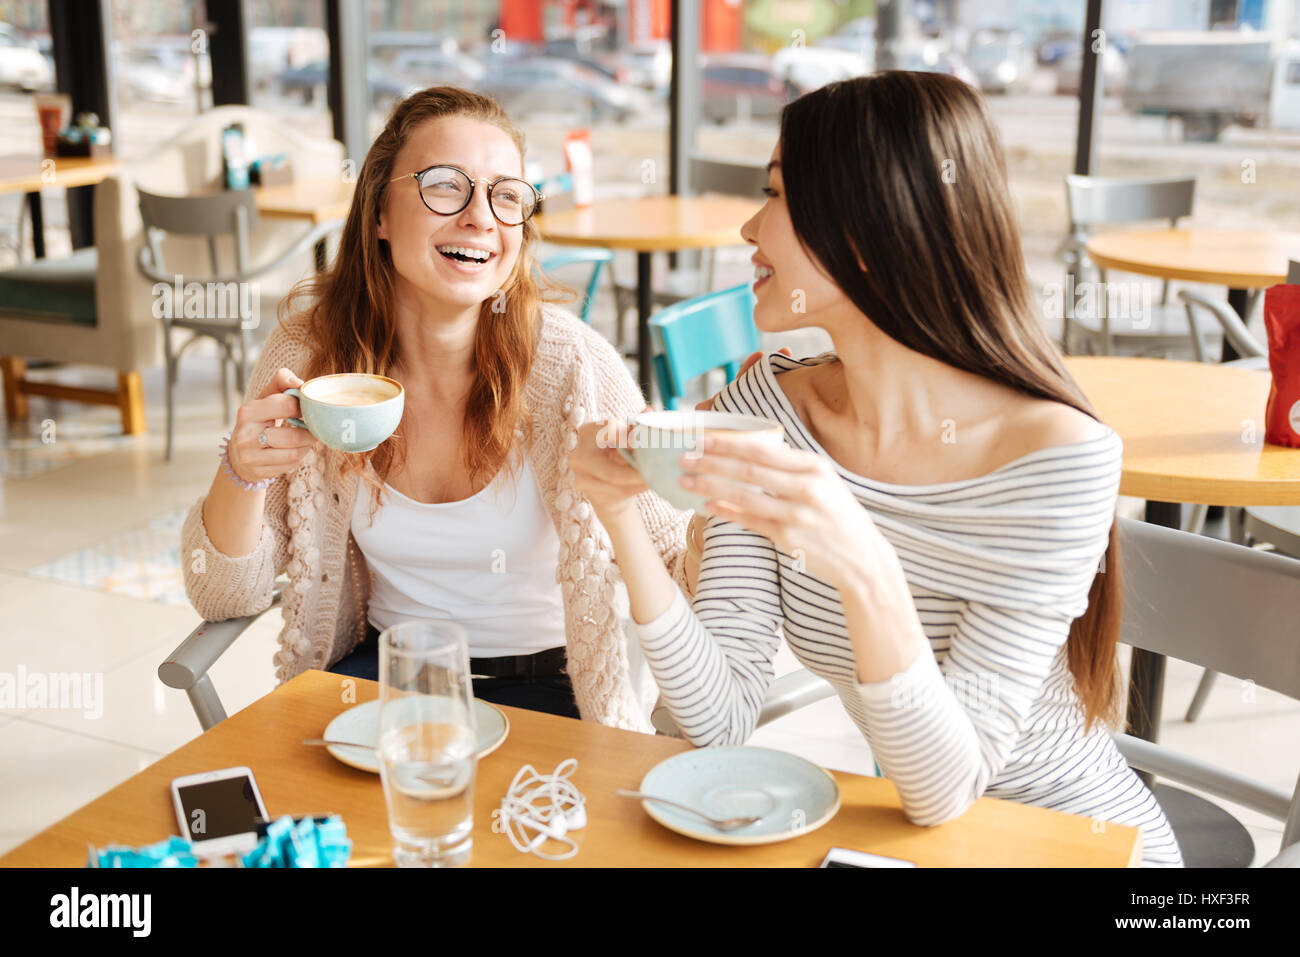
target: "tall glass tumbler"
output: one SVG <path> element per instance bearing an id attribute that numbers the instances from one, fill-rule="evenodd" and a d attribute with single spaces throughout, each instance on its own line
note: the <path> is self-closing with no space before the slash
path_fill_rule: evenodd
<path id="1" fill-rule="evenodd" d="M 379 765 L 394 843 L 394 859 L 400 867 L 459 866 L 469 861 L 472 846 L 473 788 L 476 769 L 476 730 L 466 634 L 458 624 L 446 622 L 401 623 L 385 630 L 379 637 L 380 692 Z"/>

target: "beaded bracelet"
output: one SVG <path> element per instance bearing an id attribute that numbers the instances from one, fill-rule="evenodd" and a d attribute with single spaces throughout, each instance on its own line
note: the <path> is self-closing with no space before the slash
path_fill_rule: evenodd
<path id="1" fill-rule="evenodd" d="M 242 490 L 263 490 L 269 487 L 274 480 L 271 478 L 265 478 L 255 482 L 244 480 L 235 472 L 229 458 L 228 451 L 228 446 L 231 435 L 227 434 L 223 437 L 219 454 L 221 470 L 231 478 Z"/>

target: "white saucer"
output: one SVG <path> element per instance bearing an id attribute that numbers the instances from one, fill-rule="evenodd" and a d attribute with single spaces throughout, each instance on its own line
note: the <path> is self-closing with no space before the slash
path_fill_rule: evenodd
<path id="1" fill-rule="evenodd" d="M 339 761 L 355 768 L 373 773 L 379 773 L 378 759 L 374 748 L 378 742 L 380 701 L 374 700 L 354 707 L 337 715 L 327 726 L 322 736 L 327 739 L 356 742 L 361 745 L 366 742 L 373 742 L 371 746 L 329 745 L 325 749 Z M 476 698 L 473 702 L 477 734 L 476 756 L 481 759 L 497 749 L 509 734 L 509 720 L 503 712 L 492 704 Z"/>
<path id="2" fill-rule="evenodd" d="M 837 782 L 827 771 L 795 755 L 775 750 L 745 746 L 701 748 L 672 756 L 651 769 L 642 780 L 639 790 L 696 808 L 718 819 L 762 813 L 759 822 L 725 832 L 683 811 L 651 801 L 641 802 L 647 814 L 666 828 L 695 839 L 717 844 L 748 845 L 772 843 L 799 837 L 826 824 L 840 808 L 841 798 Z"/>

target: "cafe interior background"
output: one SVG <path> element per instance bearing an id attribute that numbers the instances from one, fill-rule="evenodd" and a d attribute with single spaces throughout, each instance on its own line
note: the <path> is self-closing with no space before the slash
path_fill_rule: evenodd
<path id="1" fill-rule="evenodd" d="M 449 82 L 495 94 L 527 133 L 529 175 L 551 177 L 566 170 L 565 138 L 575 130 L 589 131 L 596 200 L 671 192 L 672 134 L 689 153 L 742 163 L 769 156 L 780 106 L 796 92 L 876 68 L 875 0 L 707 0 L 672 6 L 667 0 L 429 0 L 370 2 L 361 15 L 322 0 L 100 0 L 82 3 L 0 0 L 0 124 L 4 154 L 36 154 L 42 148 L 36 101 L 57 88 L 50 16 L 101 16 L 109 86 L 100 91 L 100 125 L 111 129 L 111 156 L 121 164 L 145 158 L 221 104 L 246 100 L 309 145 L 342 141 L 344 154 L 359 159 L 395 100 L 420 87 Z M 181 518 L 212 481 L 217 440 L 226 429 L 218 348 L 207 339 L 185 353 L 179 367 L 174 451 L 167 461 L 162 357 L 139 369 L 145 427 L 127 435 L 118 407 L 31 394 L 26 419 L 7 418 L 0 453 L 0 670 L 102 675 L 101 713 L 6 703 L 0 722 L 0 854 L 200 734 L 186 696 L 161 684 L 157 665 L 200 622 L 183 593 L 179 548 Z M 1184 224 L 1239 230 L 1300 230 L 1300 67 L 1273 93 L 1272 114 L 1250 125 L 1226 113 L 1175 116 L 1143 111 L 1125 88 L 1140 69 L 1141 38 L 1162 30 L 1297 38 L 1300 0 L 1105 0 L 1101 96 L 1080 87 L 1084 0 L 914 0 L 905 5 L 895 55 L 902 68 L 947 71 L 985 90 L 1004 144 L 1032 287 L 1052 338 L 1061 339 L 1062 246 L 1068 231 L 1064 178 L 1076 170 L 1081 108 L 1095 116 L 1089 172 L 1109 177 L 1195 177 L 1195 208 Z M 1165 689 L 1162 741 L 1183 752 L 1290 790 L 1300 761 L 1300 703 L 1237 679 L 1220 679 L 1196 722 L 1184 717 L 1202 670 L 1171 659 Z M 872 774 L 871 752 L 833 697 L 759 730 L 750 743 L 788 750 L 827 767 Z M 211 670 L 230 714 L 274 688 L 271 660 L 281 619 L 265 614 Z M 52 187 L 39 196 L 46 257 L 68 257 L 88 242 L 88 188 Z M 696 90 L 695 118 L 671 124 L 670 16 L 675 6 L 693 13 L 701 68 L 683 73 Z M 602 280 L 591 306 L 591 324 L 613 341 L 635 327 L 634 254 L 620 250 L 611 268 L 624 293 Z M 33 209 L 23 190 L 0 194 L 0 270 L 33 262 Z M 32 355 L 25 370 L 29 380 L 110 391 L 118 385 L 115 369 Z M 207 43 L 213 23 L 241 12 L 247 32 L 246 86 L 230 79 Z M 365 24 L 365 45 L 353 44 L 341 69 L 358 82 L 342 101 L 330 93 L 331 16 Z M 1278 852 L 1282 822 L 1220 800 L 1248 828 L 1260 863 Z M 750 250 L 739 244 L 716 250 L 712 288 L 722 289 L 751 279 Z M 815 355 L 829 343 L 819 330 L 763 338 L 762 347 Z M 284 279 L 310 275 L 310 249 L 289 265 Z M 678 270 L 698 283 L 699 257 L 683 252 Z M 263 290 L 261 340 L 274 319 L 272 293 Z M 658 257 L 653 280 L 671 286 L 667 258 Z M 698 399 L 720 387 L 718 374 L 695 385 Z M 1222 300 L 1224 287 L 1178 284 Z M 1122 498 L 1120 512 L 1138 517 L 1143 503 Z M 574 285 L 586 284 L 580 267 L 557 275 Z M 1179 79 L 1210 97 L 1207 77 Z M 777 673 L 796 667 L 785 651 Z M 1159 297 L 1159 279 L 1143 286 Z"/>

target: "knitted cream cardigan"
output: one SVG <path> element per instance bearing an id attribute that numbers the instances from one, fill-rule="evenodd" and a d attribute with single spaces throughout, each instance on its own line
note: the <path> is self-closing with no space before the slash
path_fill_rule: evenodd
<path id="1" fill-rule="evenodd" d="M 604 339 L 563 309 L 547 304 L 542 306 L 539 342 L 524 396 L 535 421 L 530 462 L 560 542 L 556 575 L 562 591 L 567 639 L 567 665 L 582 718 L 617 727 L 650 732 L 649 719 L 638 702 L 629 675 L 624 636 L 614 606 L 614 587 L 619 578 L 608 537 L 587 500 L 576 490 L 566 456 L 577 445 L 576 429 L 587 421 L 641 411 L 646 403 L 616 352 Z M 326 668 L 347 655 L 364 636 L 373 575 L 349 530 L 359 477 L 338 478 L 339 452 L 328 449 L 321 455 L 310 451 L 296 471 L 275 480 L 267 490 L 261 541 L 249 554 L 235 558 L 219 552 L 209 540 L 202 518 L 203 497 L 191 507 L 182 528 L 183 573 L 188 597 L 204 620 L 217 621 L 258 613 L 270 606 L 274 579 L 285 572 L 291 580 L 283 595 L 284 625 L 274 659 L 277 679 L 284 682 L 308 668 Z M 677 512 L 655 494 L 646 491 L 637 501 L 653 542 L 679 586 L 684 589 L 687 513 Z M 271 332 L 249 381 L 246 398 L 260 397 L 281 366 L 300 373 L 311 353 L 299 318 L 287 320 Z"/>

